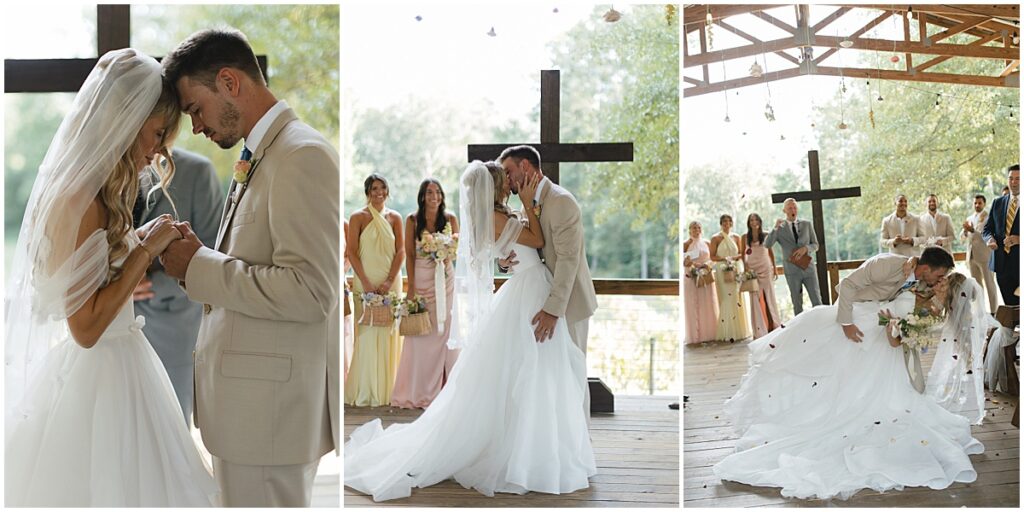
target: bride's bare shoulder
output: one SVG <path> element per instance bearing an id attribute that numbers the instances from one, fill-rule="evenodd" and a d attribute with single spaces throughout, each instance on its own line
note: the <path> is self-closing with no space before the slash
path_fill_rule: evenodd
<path id="1" fill-rule="evenodd" d="M 87 240 L 93 233 L 106 227 L 108 212 L 98 197 L 91 201 L 84 212 L 78 229 L 76 246 L 79 246 Z"/>

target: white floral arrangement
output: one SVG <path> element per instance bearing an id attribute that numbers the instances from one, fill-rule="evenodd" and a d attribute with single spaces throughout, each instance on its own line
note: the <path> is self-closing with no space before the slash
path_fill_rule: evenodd
<path id="1" fill-rule="evenodd" d="M 417 254 L 422 257 L 432 259 L 435 263 L 442 264 L 452 260 L 456 257 L 458 246 L 459 235 L 453 232 L 450 223 L 445 226 L 443 231 L 436 233 L 429 233 L 425 229 L 421 236 L 419 245 L 417 248 Z"/>
<path id="2" fill-rule="evenodd" d="M 907 346 L 925 352 L 938 344 L 938 337 L 934 335 L 934 328 L 940 325 L 944 320 L 943 316 L 934 314 L 927 308 L 917 308 L 905 317 L 901 318 L 897 317 L 891 319 L 879 313 L 879 325 L 890 325 L 892 337 L 902 337 L 902 343 Z"/>

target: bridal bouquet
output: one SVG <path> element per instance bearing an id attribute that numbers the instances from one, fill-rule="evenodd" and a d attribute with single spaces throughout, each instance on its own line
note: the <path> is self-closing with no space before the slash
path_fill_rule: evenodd
<path id="1" fill-rule="evenodd" d="M 447 224 L 442 232 L 435 233 L 423 232 L 416 254 L 421 257 L 428 258 L 441 265 L 456 258 L 459 234 L 452 232 L 451 224 Z"/>
<path id="2" fill-rule="evenodd" d="M 395 305 L 394 313 L 400 323 L 399 327 L 401 336 L 416 336 L 429 334 L 432 327 L 429 316 L 426 299 L 419 295 L 416 295 L 411 298 L 407 297 L 398 301 Z"/>
<path id="3" fill-rule="evenodd" d="M 393 312 L 394 306 L 400 299 L 395 292 L 390 292 L 384 295 L 373 292 L 365 292 L 360 295 L 363 302 L 363 310 L 359 320 L 359 324 L 363 325 L 379 327 L 387 327 L 393 324 L 395 316 Z"/>
<path id="4" fill-rule="evenodd" d="M 902 336 L 902 343 L 908 347 L 926 352 L 930 348 L 936 345 L 938 341 L 937 337 L 932 334 L 932 330 L 943 322 L 944 318 L 940 315 L 934 313 L 926 307 L 917 308 L 904 318 L 897 318 L 891 319 L 879 313 L 879 325 L 889 325 L 891 320 L 896 320 L 892 326 L 892 336 Z"/>

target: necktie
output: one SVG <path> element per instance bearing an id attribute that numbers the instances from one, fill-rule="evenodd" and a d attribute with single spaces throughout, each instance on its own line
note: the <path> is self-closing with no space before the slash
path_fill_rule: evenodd
<path id="1" fill-rule="evenodd" d="M 132 212 L 133 220 L 133 226 L 137 228 L 143 224 L 144 220 L 143 216 L 146 208 L 146 193 L 142 186 L 140 186 L 137 198 Z"/>
<path id="2" fill-rule="evenodd" d="M 251 151 L 246 147 L 243 144 L 242 152 L 241 150 L 240 160 L 247 161 L 251 159 L 252 155 Z"/>
<path id="3" fill-rule="evenodd" d="M 794 241 L 798 243 L 799 236 L 798 234 L 796 221 L 792 221 L 794 222 L 791 222 L 791 226 L 794 237 Z"/>
<path id="4" fill-rule="evenodd" d="M 1011 197 L 1011 198 L 1007 212 L 1005 230 L 1005 235 L 1009 237 L 1017 211 L 1017 197 Z M 1009 246 L 1004 244 L 1004 252 L 1009 253 L 1011 249 Z"/>
<path id="5" fill-rule="evenodd" d="M 545 262 L 545 260 L 542 248 L 541 248 L 536 249 L 536 250 L 542 262 Z M 538 204 L 538 201 L 535 199 L 533 199 L 532 203 L 535 208 Z"/>
<path id="6" fill-rule="evenodd" d="M 906 282 L 900 290 L 900 291 L 904 291 L 909 289 L 917 284 L 918 280 L 911 280 Z"/>

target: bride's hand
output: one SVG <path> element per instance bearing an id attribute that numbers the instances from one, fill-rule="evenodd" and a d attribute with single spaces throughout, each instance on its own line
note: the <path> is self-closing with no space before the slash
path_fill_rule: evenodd
<path id="1" fill-rule="evenodd" d="M 522 186 L 519 187 L 519 198 L 523 201 L 525 206 L 529 207 L 534 197 L 539 184 L 543 177 L 544 176 L 539 172 L 531 176 L 527 176 Z M 529 200 L 530 204 L 525 203 Z"/>
<path id="2" fill-rule="evenodd" d="M 142 246 L 146 249 L 150 256 L 155 257 L 163 253 L 171 242 L 183 238 L 180 232 L 175 226 L 173 221 L 169 215 L 159 217 L 150 228 L 142 242 Z"/>
<path id="3" fill-rule="evenodd" d="M 153 219 L 136 229 L 136 233 L 139 238 L 144 240 L 147 236 L 150 231 L 155 224 L 162 219 L 173 220 L 173 217 L 169 214 L 163 214 Z"/>

